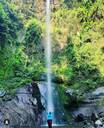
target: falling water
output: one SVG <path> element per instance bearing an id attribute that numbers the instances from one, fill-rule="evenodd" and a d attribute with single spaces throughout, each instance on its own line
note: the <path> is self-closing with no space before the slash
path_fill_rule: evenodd
<path id="1" fill-rule="evenodd" d="M 47 75 L 47 82 L 48 86 L 47 97 L 48 95 L 47 99 L 48 97 L 47 110 L 49 112 L 53 112 L 54 111 L 53 107 L 52 94 L 51 78 L 51 73 L 52 75 L 51 70 L 51 52 L 52 54 L 51 47 L 51 26 L 50 28 L 51 24 L 50 18 L 51 10 L 51 3 L 50 5 L 51 0 L 47 0 L 46 3 L 46 61 Z"/>

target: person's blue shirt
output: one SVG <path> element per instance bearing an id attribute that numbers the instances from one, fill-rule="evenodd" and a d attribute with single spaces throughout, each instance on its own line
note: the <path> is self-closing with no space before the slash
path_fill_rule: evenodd
<path id="1" fill-rule="evenodd" d="M 47 115 L 47 120 L 52 120 L 53 118 L 53 113 L 51 112 L 50 111 Z"/>

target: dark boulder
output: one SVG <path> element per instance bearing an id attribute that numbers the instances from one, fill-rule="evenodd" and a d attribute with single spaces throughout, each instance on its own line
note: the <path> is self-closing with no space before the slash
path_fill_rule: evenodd
<path id="1" fill-rule="evenodd" d="M 78 122 L 83 122 L 85 119 L 84 115 L 80 113 L 81 114 L 79 114 L 75 117 L 75 121 Z"/>

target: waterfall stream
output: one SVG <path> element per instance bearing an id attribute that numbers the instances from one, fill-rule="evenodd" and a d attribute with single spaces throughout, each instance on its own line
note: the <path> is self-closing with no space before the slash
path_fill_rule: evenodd
<path id="1" fill-rule="evenodd" d="M 53 102 L 52 97 L 52 90 L 51 77 L 51 73 L 52 75 L 51 70 L 51 58 L 52 54 L 51 45 L 51 6 L 50 2 L 52 1 L 48 0 L 46 2 L 46 61 L 47 75 L 47 87 L 48 85 L 47 92 L 47 96 L 48 100 L 47 107 L 47 112 L 54 112 Z"/>

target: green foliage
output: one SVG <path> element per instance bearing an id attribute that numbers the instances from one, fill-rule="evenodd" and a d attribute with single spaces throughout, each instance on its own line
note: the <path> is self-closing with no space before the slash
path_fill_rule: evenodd
<path id="1" fill-rule="evenodd" d="M 10 78 L 10 80 L 17 75 L 17 73 L 20 67 L 23 69 L 24 68 L 25 60 L 26 57 L 24 53 L 23 52 L 23 45 L 20 45 L 20 42 L 18 42 L 18 38 L 17 37 L 18 33 L 17 33 L 21 28 L 21 24 L 18 20 L 18 17 L 17 17 L 15 12 L 9 8 L 8 4 L 4 1 L 1 1 L 0 6 L 0 89 L 2 88 L 6 90 L 12 90 L 12 89 L 17 87 L 19 85 L 15 85 L 15 81 L 13 87 L 13 83 L 8 81 Z"/>
<path id="2" fill-rule="evenodd" d="M 41 26 L 38 20 L 34 19 L 30 19 L 32 20 L 29 20 L 26 26 L 27 27 L 25 39 L 27 44 L 31 44 L 32 43 L 36 44 L 36 45 L 40 43 L 42 35 L 41 37 L 42 33 L 42 31 Z"/>
<path id="3" fill-rule="evenodd" d="M 15 13 L 11 11 L 5 2 L 3 3 L 2 1 L 0 4 L 0 45 L 1 49 L 5 47 L 7 45 L 11 45 L 17 41 L 15 39 L 17 38 L 17 34 L 16 33 L 19 28 L 20 30 L 19 26 L 20 28 L 20 22 L 19 22 L 17 17 L 16 17 Z"/>
<path id="4" fill-rule="evenodd" d="M 1 81 L 0 79 L 0 90 L 4 90 L 8 93 L 11 94 L 9 93 L 14 93 L 16 89 L 22 86 L 26 85 L 26 84 L 31 82 L 31 79 L 30 78 L 20 77 L 13 77 L 15 78 L 4 80 Z"/>
<path id="5" fill-rule="evenodd" d="M 60 62 L 59 63 L 61 64 L 54 64 L 52 67 L 53 71 L 56 75 L 57 76 L 62 80 L 65 81 L 69 81 L 73 74 L 73 71 L 71 67 L 69 66 L 67 60 L 66 62 L 66 58 L 62 58 L 64 59 L 60 58 L 61 59 Z"/>
<path id="6" fill-rule="evenodd" d="M 79 89 L 83 91 L 81 92 L 87 91 L 91 89 L 93 89 L 103 85 L 104 70 L 103 66 L 104 64 L 104 55 L 103 50 L 102 50 L 104 45 L 103 43 L 104 39 L 103 32 L 104 23 L 103 25 L 104 18 L 103 13 L 104 15 L 104 8 L 103 1 L 98 1 L 100 0 L 92 1 L 87 0 L 83 1 L 79 1 L 78 3 L 81 6 L 77 6 L 77 2 L 75 7 L 73 4 L 73 8 L 69 8 L 69 10 L 64 8 L 60 10 L 60 9 L 56 11 L 53 15 L 53 20 L 52 18 L 54 28 L 55 28 L 53 32 L 54 41 L 58 41 L 57 42 L 58 45 L 55 44 L 55 46 L 58 46 L 60 50 L 59 49 L 60 53 L 57 53 L 57 59 L 53 57 L 53 61 L 54 63 L 53 67 L 53 71 L 58 75 L 65 81 L 75 89 Z M 52 54 L 56 54 L 56 52 L 54 53 Z M 57 47 L 56 50 L 58 49 Z"/>
<path id="7" fill-rule="evenodd" d="M 52 28 L 51 35 L 52 33 L 52 50 L 53 54 L 52 61 L 53 61 L 52 65 L 52 69 L 53 73 L 75 89 L 79 89 L 84 92 L 95 88 L 104 85 L 104 67 L 103 69 L 104 61 L 104 7 L 103 0 L 75 0 L 74 2 L 71 0 L 60 0 L 60 7 L 53 11 L 51 16 Z M 45 25 L 43 25 L 44 18 L 43 18 L 41 23 L 36 17 L 44 17 L 43 15 L 41 16 L 40 15 L 41 12 L 35 12 L 40 9 L 34 9 L 36 3 L 37 6 L 39 3 L 41 8 L 45 1 L 32 2 L 34 1 L 25 2 L 23 1 L 19 3 L 17 0 L 13 3 L 9 0 L 9 3 L 4 1 L 0 2 L 0 62 L 0 79 L 11 79 L 14 77 L 25 77 L 29 78 L 34 77 L 39 80 L 40 73 L 45 72 L 44 59 L 44 50 L 42 42 L 43 37 L 44 33 L 43 34 L 43 29 L 45 29 Z M 24 24 L 23 35 L 24 38 L 22 40 L 17 38 L 19 31 L 22 26 L 22 24 L 18 21 L 22 19 Z M 14 86 L 18 87 L 17 82 Z M 13 85 L 8 87 L 8 88 L 12 88 Z"/>
<path id="8" fill-rule="evenodd" d="M 41 42 L 42 36 L 42 29 L 40 24 L 36 19 L 33 19 L 29 20 L 29 21 L 26 26 L 26 30 L 25 41 L 26 53 L 29 57 L 29 60 L 31 64 L 35 59 L 35 61 L 40 59 L 40 61 L 42 57 L 43 47 Z"/>
<path id="9" fill-rule="evenodd" d="M 102 99 L 98 100 L 98 105 L 99 105 L 103 106 L 104 104 L 104 98 L 100 98 Z"/>
<path id="10" fill-rule="evenodd" d="M 44 60 L 43 59 L 44 54 L 43 53 L 43 46 L 41 41 L 42 37 L 42 29 L 41 25 L 38 20 L 34 19 L 31 19 L 31 21 L 30 19 L 26 25 L 25 43 L 25 52 L 27 56 L 26 70 L 30 75 L 31 73 L 31 77 L 32 75 L 37 79 L 39 79 L 39 75 L 42 73 L 44 68 L 43 67 Z"/>
<path id="11" fill-rule="evenodd" d="M 34 77 L 34 79 L 39 80 L 40 76 L 40 73 L 41 75 L 44 71 L 45 70 L 43 66 L 43 65 L 44 64 L 39 61 L 35 62 L 34 60 L 34 64 L 33 62 L 31 66 L 30 64 L 28 67 L 27 66 L 25 71 L 27 76 L 27 77 L 32 78 Z"/>
<path id="12" fill-rule="evenodd" d="M 20 48 L 20 47 L 16 49 L 14 47 L 12 48 L 16 50 L 14 52 L 13 50 L 12 52 L 11 47 L 10 48 L 9 47 L 7 48 L 6 48 L 1 52 L 0 56 L 2 60 L 1 59 L 2 63 L 0 65 L 1 70 L 0 71 L 0 78 L 1 78 L 5 79 L 10 78 L 14 76 L 17 76 L 17 73 L 20 69 L 21 67 L 22 69 L 23 70 L 25 63 L 26 56 L 24 54 L 23 56 L 22 48 Z"/>
<path id="13" fill-rule="evenodd" d="M 58 91 L 59 93 L 60 101 L 61 101 L 63 105 L 67 104 L 69 99 L 68 98 L 65 94 L 65 91 L 66 89 L 64 85 L 59 86 L 61 85 L 57 86 Z"/>
<path id="14" fill-rule="evenodd" d="M 0 78 L 4 78 L 2 79 L 8 78 L 14 75 L 14 66 L 19 64 L 21 58 L 19 58 L 20 54 L 19 56 L 19 48 L 17 46 L 18 43 L 17 38 L 17 31 L 20 29 L 18 29 L 20 24 L 17 17 L 16 17 L 15 13 L 10 10 L 6 2 L 4 1 L 0 3 L 0 61 L 1 59 L 0 64 Z"/>

